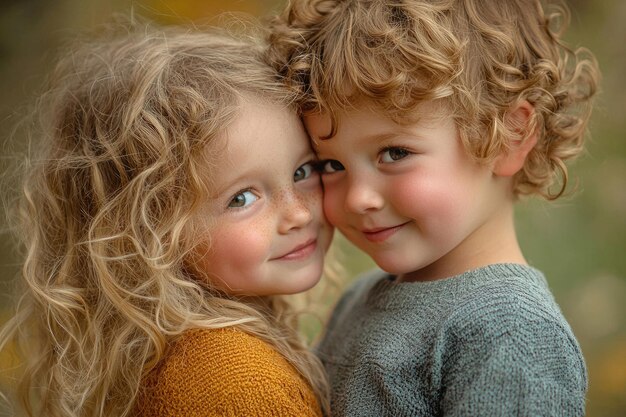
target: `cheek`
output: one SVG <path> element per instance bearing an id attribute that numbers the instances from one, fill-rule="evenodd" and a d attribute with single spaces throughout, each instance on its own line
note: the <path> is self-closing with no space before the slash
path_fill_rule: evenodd
<path id="1" fill-rule="evenodd" d="M 223 276 L 226 274 L 238 274 L 263 262 L 268 255 L 271 242 L 270 228 L 265 224 L 256 222 L 243 225 L 225 225 L 222 227 L 217 227 L 212 234 L 212 247 L 209 253 L 209 257 L 211 261 L 211 265 L 207 265 L 208 271 L 206 272 L 212 273 L 211 269 Z"/>
<path id="2" fill-rule="evenodd" d="M 389 194 L 394 203 L 395 208 L 405 216 L 418 219 L 422 222 L 437 224 L 441 227 L 446 228 L 461 218 L 466 207 L 469 190 L 457 179 L 451 178 L 444 173 L 435 173 L 424 175 L 412 175 L 397 179 L 394 183 L 389 186 Z"/>
<path id="3" fill-rule="evenodd" d="M 332 225 L 337 226 L 341 226 L 342 222 L 341 219 L 343 218 L 344 196 L 339 190 L 338 187 L 326 187 L 324 191 L 323 200 L 323 206 L 324 214 L 326 218 Z"/>
<path id="4" fill-rule="evenodd" d="M 300 198 L 301 202 L 312 214 L 315 219 L 319 219 L 323 218 L 323 197 L 324 197 L 321 185 L 311 190 L 302 194 L 299 198 Z"/>

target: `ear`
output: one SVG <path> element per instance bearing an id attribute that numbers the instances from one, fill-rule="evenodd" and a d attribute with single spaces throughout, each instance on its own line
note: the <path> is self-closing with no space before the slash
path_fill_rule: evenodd
<path id="1" fill-rule="evenodd" d="M 538 139 L 538 134 L 535 119 L 535 109 L 528 101 L 524 100 L 513 107 L 505 116 L 505 123 L 513 135 L 509 140 L 507 149 L 500 155 L 496 159 L 493 169 L 493 173 L 499 176 L 509 177 L 514 175 L 522 169 L 528 154 L 536 144 Z"/>

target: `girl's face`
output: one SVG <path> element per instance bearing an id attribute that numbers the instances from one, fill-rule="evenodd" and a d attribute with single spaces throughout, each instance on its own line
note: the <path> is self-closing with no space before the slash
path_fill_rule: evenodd
<path id="1" fill-rule="evenodd" d="M 332 236 L 332 229 L 326 221 L 322 208 L 322 188 L 320 178 L 313 165 L 315 159 L 306 134 L 297 115 L 281 106 L 256 99 L 248 99 L 243 102 L 239 115 L 227 130 L 225 136 L 217 141 L 218 152 L 212 155 L 212 194 L 200 212 L 203 234 L 195 256 L 196 268 L 200 268 L 217 287 L 231 294 L 250 295 L 270 295 L 298 293 L 309 289 L 319 281 L 323 267 L 323 258 Z"/>

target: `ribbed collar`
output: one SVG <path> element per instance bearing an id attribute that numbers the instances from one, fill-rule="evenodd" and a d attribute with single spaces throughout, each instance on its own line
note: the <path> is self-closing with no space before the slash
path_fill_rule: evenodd
<path id="1" fill-rule="evenodd" d="M 383 273 L 371 288 L 367 296 L 367 303 L 382 309 L 410 309 L 422 300 L 432 303 L 438 299 L 446 303 L 454 302 L 455 298 L 467 295 L 468 291 L 489 283 L 502 281 L 512 278 L 521 279 L 531 286 L 548 287 L 545 278 L 541 272 L 530 266 L 518 264 L 493 264 L 473 270 L 451 277 L 433 281 L 395 282 L 395 276 Z"/>

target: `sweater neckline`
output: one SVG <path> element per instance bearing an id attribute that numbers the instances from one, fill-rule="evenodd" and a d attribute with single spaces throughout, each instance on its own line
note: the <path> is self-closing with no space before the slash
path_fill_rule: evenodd
<path id="1" fill-rule="evenodd" d="M 507 264 L 494 264 L 467 271 L 454 276 L 432 281 L 396 282 L 394 275 L 383 273 L 374 283 L 368 295 L 368 302 L 380 308 L 389 309 L 412 309 L 414 304 L 427 299 L 429 304 L 437 299 L 453 303 L 456 298 L 464 296 L 472 289 L 483 285 L 513 278 L 520 279 L 531 286 L 547 287 L 547 283 L 542 273 L 538 270 L 531 266 L 519 264 L 505 263 Z"/>

